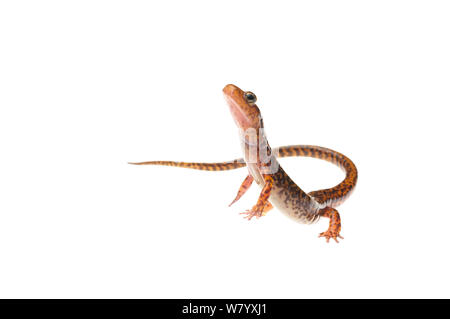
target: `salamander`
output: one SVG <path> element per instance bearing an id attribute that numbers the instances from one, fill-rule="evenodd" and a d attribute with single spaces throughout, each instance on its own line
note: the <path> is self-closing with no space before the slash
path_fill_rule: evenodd
<path id="1" fill-rule="evenodd" d="M 200 163 L 165 161 L 154 161 L 130 163 L 136 165 L 162 165 L 212 171 L 221 171 L 247 167 L 248 174 L 242 183 L 235 198 L 230 205 L 239 200 L 254 182 L 261 187 L 261 192 L 255 205 L 250 209 L 242 213 L 246 219 L 258 218 L 264 215 L 275 206 L 278 210 L 297 222 L 308 224 L 315 222 L 321 217 L 329 218 L 329 229 L 319 234 L 319 237 L 324 237 L 328 243 L 331 238 L 338 242 L 338 238 L 344 239 L 340 234 L 341 228 L 341 219 L 336 207 L 346 200 L 354 190 L 357 182 L 358 175 L 356 166 L 349 158 L 338 152 L 324 147 L 309 145 L 294 145 L 271 148 L 268 143 L 260 110 L 256 104 L 257 96 L 249 91 L 244 91 L 232 84 L 224 86 L 223 93 L 233 118 L 238 128 L 241 145 L 244 154 L 243 158 L 221 163 Z M 306 193 L 293 181 L 280 165 L 277 159 L 292 156 L 305 156 L 324 160 L 332 163 L 344 170 L 346 175 L 344 180 L 334 187 Z"/>

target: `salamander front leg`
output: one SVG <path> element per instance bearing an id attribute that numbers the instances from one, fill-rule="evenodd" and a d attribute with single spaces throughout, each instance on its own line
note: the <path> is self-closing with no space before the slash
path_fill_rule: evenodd
<path id="1" fill-rule="evenodd" d="M 266 212 L 272 208 L 272 206 L 269 201 L 270 194 L 273 186 L 273 178 L 269 175 L 263 175 L 265 184 L 261 192 L 257 202 L 252 209 L 240 214 L 247 215 L 243 218 L 250 220 L 254 217 L 258 218 L 265 215 Z"/>
<path id="2" fill-rule="evenodd" d="M 246 194 L 245 193 L 250 187 L 254 179 L 253 179 L 252 175 L 249 174 L 245 179 L 241 185 L 238 192 L 236 198 L 228 205 L 230 206 L 240 199 L 242 195 Z"/>
<path id="3" fill-rule="evenodd" d="M 264 208 L 262 214 L 262 216 L 265 216 L 269 210 L 270 211 L 272 208 L 273 210 L 273 206 L 268 200 L 267 203 Z"/>
<path id="4" fill-rule="evenodd" d="M 319 234 L 319 237 L 325 237 L 327 242 L 329 242 L 330 238 L 332 238 L 338 243 L 337 237 L 344 239 L 341 235 L 340 237 L 341 223 L 340 216 L 337 210 L 333 208 L 329 207 L 324 207 L 326 208 L 321 209 L 319 213 L 320 216 L 330 218 L 329 226 L 328 230 Z"/>

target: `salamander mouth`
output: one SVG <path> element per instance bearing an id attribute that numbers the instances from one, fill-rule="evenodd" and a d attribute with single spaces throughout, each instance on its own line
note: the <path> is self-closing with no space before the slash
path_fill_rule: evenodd
<path id="1" fill-rule="evenodd" d="M 242 109 L 236 101 L 230 97 L 226 95 L 225 96 L 230 109 L 231 114 L 238 127 L 243 128 L 248 128 L 251 124 L 251 122 L 248 116 L 244 110 L 242 110 Z"/>

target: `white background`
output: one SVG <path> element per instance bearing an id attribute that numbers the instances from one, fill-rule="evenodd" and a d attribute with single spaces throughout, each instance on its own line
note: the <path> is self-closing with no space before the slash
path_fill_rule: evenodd
<path id="1" fill-rule="evenodd" d="M 0 12 L 0 297 L 169 298 L 370 298 L 449 297 L 449 187 L 448 110 L 450 106 L 450 7 L 447 1 L 228 1 L 21 1 L 1 2 Z M 127 165 L 128 161 L 162 160 L 221 161 L 241 157 L 236 129 L 220 90 L 229 82 L 256 93 L 271 145 L 314 144 L 336 149 L 352 158 L 360 171 L 356 192 L 339 208 L 343 222 L 341 243 L 327 243 L 317 235 L 328 228 L 327 218 L 312 226 L 294 223 L 275 210 L 259 220 L 246 221 L 238 214 L 254 205 L 260 190 L 255 185 L 236 205 L 228 208 L 246 174 L 245 169 L 225 172 L 206 172 L 165 167 Z M 331 164 L 313 159 L 293 158 L 280 160 L 284 168 L 306 192 L 336 185 L 344 174 Z"/>

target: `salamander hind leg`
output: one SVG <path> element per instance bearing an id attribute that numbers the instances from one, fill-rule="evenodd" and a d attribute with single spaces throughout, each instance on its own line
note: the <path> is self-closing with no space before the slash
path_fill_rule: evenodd
<path id="1" fill-rule="evenodd" d="M 325 237 L 327 242 L 329 242 L 330 238 L 334 239 L 336 242 L 340 242 L 336 239 L 339 238 L 344 239 L 341 235 L 340 237 L 341 223 L 340 216 L 337 210 L 333 208 L 329 207 L 325 207 L 319 211 L 319 215 L 322 217 L 327 217 L 330 219 L 329 226 L 328 230 L 319 234 L 319 237 Z"/>

